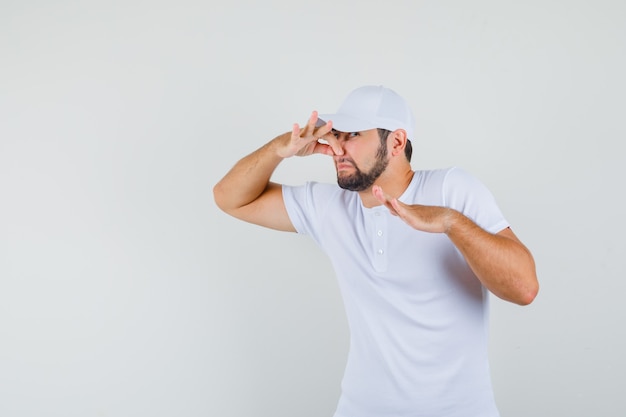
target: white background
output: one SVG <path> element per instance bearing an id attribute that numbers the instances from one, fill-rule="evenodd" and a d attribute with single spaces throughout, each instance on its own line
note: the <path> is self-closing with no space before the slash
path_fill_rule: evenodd
<path id="1" fill-rule="evenodd" d="M 347 92 L 363 84 L 383 84 L 399 92 L 412 104 L 418 122 L 413 163 L 415 169 L 458 165 L 488 184 L 516 233 L 534 252 L 542 289 L 534 304 L 522 308 L 493 298 L 491 318 L 491 361 L 495 393 L 503 417 L 622 417 L 626 414 L 625 377 L 625 259 L 623 195 L 626 98 L 626 6 L 622 0 L 323 1 L 33 1 L 0 0 L 0 415 L 10 417 L 136 416 L 305 417 L 331 416 L 336 403 L 348 345 L 346 321 L 334 276 L 326 259 L 310 240 L 238 222 L 216 209 L 210 189 L 238 159 L 309 116 L 310 111 L 334 112 Z M 334 181 L 333 164 L 322 156 L 288 160 L 276 171 L 275 180 L 295 185 L 306 180 Z"/>

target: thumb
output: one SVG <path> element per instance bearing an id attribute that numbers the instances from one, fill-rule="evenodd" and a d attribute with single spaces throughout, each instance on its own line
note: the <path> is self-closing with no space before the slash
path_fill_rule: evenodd
<path id="1" fill-rule="evenodd" d="M 387 204 L 388 200 L 387 197 L 388 197 L 384 192 L 382 188 L 382 187 L 376 185 L 372 187 L 372 192 L 374 196 L 379 202 L 383 204 Z"/>
<path id="2" fill-rule="evenodd" d="M 373 195 L 377 200 L 388 208 L 392 214 L 397 216 L 398 214 L 397 208 L 399 208 L 399 205 L 397 199 L 393 198 L 384 192 L 381 186 L 373 186 L 372 191 Z"/>

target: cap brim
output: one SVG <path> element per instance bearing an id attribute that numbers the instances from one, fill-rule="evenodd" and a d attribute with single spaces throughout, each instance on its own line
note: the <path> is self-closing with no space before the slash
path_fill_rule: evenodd
<path id="1" fill-rule="evenodd" d="M 317 126 L 325 125 L 328 121 L 332 121 L 333 129 L 343 132 L 357 132 L 376 128 L 376 125 L 370 122 L 343 114 L 337 113 L 339 114 L 322 114 L 318 116 Z"/>

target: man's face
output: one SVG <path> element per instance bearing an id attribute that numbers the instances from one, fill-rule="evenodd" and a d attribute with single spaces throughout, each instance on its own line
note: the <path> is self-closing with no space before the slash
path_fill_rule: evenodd
<path id="1" fill-rule="evenodd" d="M 353 191 L 364 191 L 371 187 L 378 178 L 385 170 L 389 162 L 386 144 L 381 143 L 377 128 L 365 131 L 348 133 L 344 132 L 334 132 L 344 151 L 344 155 L 338 155 L 334 158 L 337 171 L 337 180 L 338 184 L 341 188 Z"/>

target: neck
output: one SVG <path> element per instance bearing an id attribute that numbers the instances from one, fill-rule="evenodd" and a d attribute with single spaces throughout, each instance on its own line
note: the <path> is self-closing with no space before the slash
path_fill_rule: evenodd
<path id="1" fill-rule="evenodd" d="M 402 195 L 409 185 L 415 172 L 409 167 L 398 172 L 390 170 L 385 171 L 375 182 L 373 185 L 377 185 L 381 187 L 385 193 L 393 198 L 396 198 Z M 369 208 L 381 205 L 381 204 L 374 196 L 372 192 L 372 187 L 358 193 L 364 207 Z"/>

